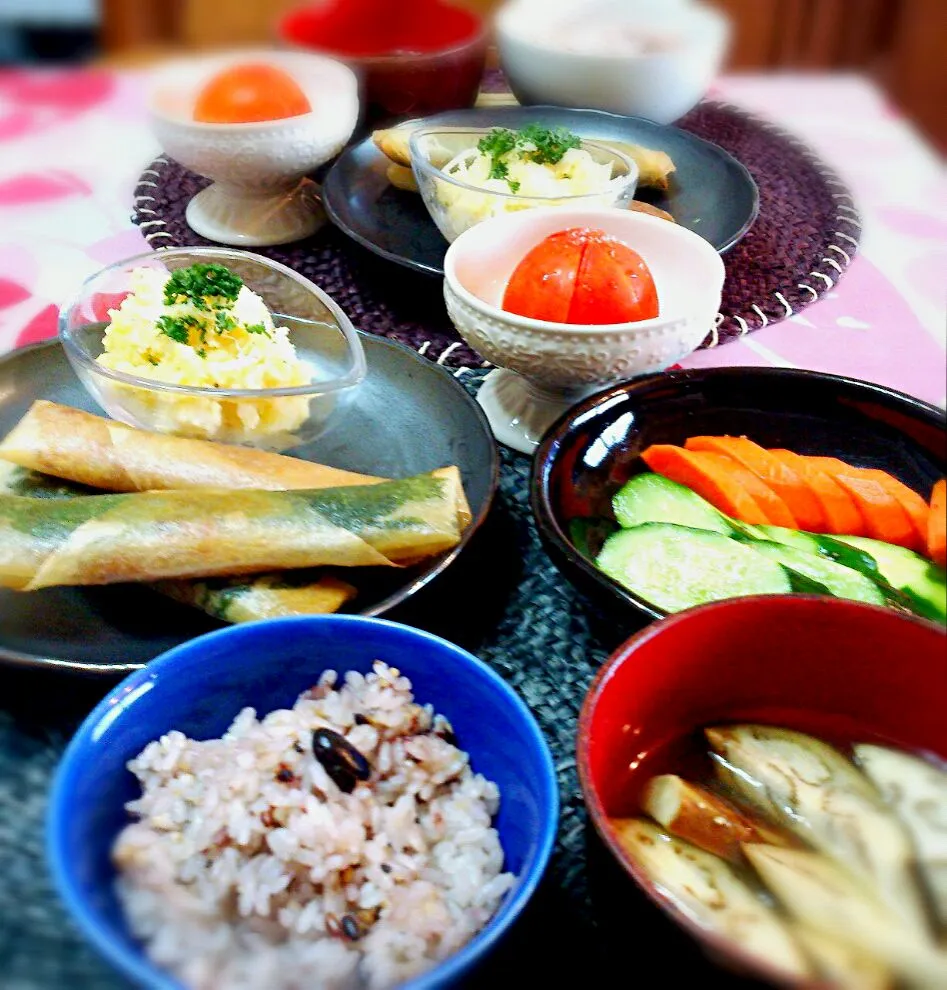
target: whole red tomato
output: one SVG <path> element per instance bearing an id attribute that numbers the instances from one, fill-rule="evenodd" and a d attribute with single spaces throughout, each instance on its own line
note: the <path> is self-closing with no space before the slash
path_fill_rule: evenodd
<path id="1" fill-rule="evenodd" d="M 214 123 L 242 123 L 283 119 L 308 113 L 312 108 L 309 100 L 297 82 L 287 73 L 278 67 L 263 63 L 246 63 L 232 66 L 215 75 L 199 93 L 194 110 L 194 119 L 199 122 Z"/>
<path id="2" fill-rule="evenodd" d="M 637 252 L 621 241 L 600 230 L 572 228 L 552 234 L 529 251 L 516 267 L 505 291 L 502 305 L 506 311 L 530 318 L 553 322 L 593 325 L 633 322 L 654 318 L 659 315 L 657 291 L 648 266 Z"/>

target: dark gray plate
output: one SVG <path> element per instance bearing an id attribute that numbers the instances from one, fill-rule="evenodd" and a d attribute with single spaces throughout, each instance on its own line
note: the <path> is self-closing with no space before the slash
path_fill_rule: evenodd
<path id="1" fill-rule="evenodd" d="M 478 127 L 503 126 L 516 129 L 533 122 L 565 127 L 586 138 L 637 143 L 669 154 L 677 167 L 666 195 L 642 190 L 638 196 L 671 213 L 679 224 L 701 235 L 722 253 L 742 239 L 759 213 L 759 190 L 747 169 L 723 149 L 686 131 L 637 118 L 620 116 L 598 111 L 536 106 L 492 108 L 452 111 L 427 118 L 426 123 Z M 434 224 L 418 194 L 392 188 L 386 177 L 387 161 L 369 137 L 345 150 L 327 175 L 323 187 L 323 201 L 330 218 L 346 234 L 376 254 L 420 272 L 442 276 L 447 243 Z"/>
<path id="2" fill-rule="evenodd" d="M 497 484 L 498 462 L 496 447 L 481 409 L 449 373 L 400 343 L 362 334 L 369 372 L 344 414 L 322 438 L 297 452 L 303 458 L 363 473 L 402 478 L 454 463 L 460 467 L 474 518 L 459 547 L 425 565 L 395 573 L 359 575 L 360 596 L 353 606 L 363 614 L 379 615 L 398 604 L 432 580 L 456 558 L 487 514 Z M 140 586 L 116 586 L 97 588 L 57 588 L 23 594 L 0 588 L 0 663 L 69 668 L 90 673 L 112 674 L 134 669 L 169 648 L 221 625 L 215 620 Z M 58 342 L 15 351 L 0 361 L 0 436 L 9 431 L 36 398 L 43 398 L 101 414 L 75 377 Z"/>

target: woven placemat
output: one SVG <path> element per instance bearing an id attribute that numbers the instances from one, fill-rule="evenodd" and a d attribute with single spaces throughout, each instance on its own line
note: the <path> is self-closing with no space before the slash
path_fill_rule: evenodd
<path id="1" fill-rule="evenodd" d="M 606 921 L 642 916 L 641 924 L 661 923 L 660 916 L 641 901 L 612 868 L 596 839 L 588 834 L 587 817 L 578 784 L 574 757 L 578 710 L 593 676 L 609 652 L 634 630 L 594 613 L 558 572 L 542 549 L 531 515 L 528 498 L 530 461 L 504 448 L 498 496 L 491 517 L 457 561 L 436 581 L 387 617 L 434 632 L 472 651 L 508 680 L 533 712 L 552 751 L 559 782 L 562 809 L 556 846 L 547 876 L 525 917 L 500 952 L 473 979 L 471 986 L 509 986 L 508 975 L 528 957 L 537 984 L 580 986 L 587 979 L 622 969 L 625 948 L 609 937 Z M 53 890 L 44 859 L 43 817 L 54 768 L 71 733 L 109 686 L 101 682 L 83 682 L 62 674 L 36 675 L 0 668 L 0 899 L 0 985 L 6 990 L 111 990 L 128 986 L 87 946 L 65 914 Z M 608 882 L 595 893 L 588 849 L 603 859 L 600 874 L 617 887 L 618 907 Z M 476 369 L 463 378 L 473 394 L 486 372 Z M 573 942 L 577 949 L 549 954 L 548 946 Z M 697 961 L 705 983 L 709 967 Z"/>
<path id="2" fill-rule="evenodd" d="M 725 148 L 753 173 L 760 190 L 760 213 L 750 232 L 725 257 L 727 273 L 721 311 L 703 346 L 712 347 L 796 314 L 834 286 L 856 252 L 861 225 L 852 197 L 842 181 L 802 142 L 773 125 L 732 106 L 707 101 L 682 119 L 680 126 Z M 331 294 L 360 329 L 392 337 L 450 366 L 477 367 L 481 359 L 458 339 L 444 308 L 439 280 L 416 274 L 375 257 L 330 226 L 309 239 L 290 245 L 253 249 L 301 272 Z M 211 243 L 191 230 L 184 217 L 188 201 L 209 182 L 162 156 L 147 168 L 136 190 L 133 218 L 154 248 Z"/>

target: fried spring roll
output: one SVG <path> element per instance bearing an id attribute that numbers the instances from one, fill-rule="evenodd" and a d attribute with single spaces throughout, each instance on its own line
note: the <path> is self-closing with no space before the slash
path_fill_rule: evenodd
<path id="1" fill-rule="evenodd" d="M 674 162 L 666 152 L 624 142 L 606 141 L 595 141 L 624 153 L 635 161 L 639 170 L 638 186 L 642 188 L 652 188 L 665 191 L 669 188 L 669 177 L 676 169 Z"/>
<path id="2" fill-rule="evenodd" d="M 227 576 L 328 565 L 350 567 L 391 564 L 395 560 L 435 554 L 459 542 L 454 492 L 448 480 L 431 475 L 367 486 L 292 492 L 210 489 L 103 495 L 59 500 L 0 495 L 0 586 L 26 591 L 57 585 L 90 585 L 190 577 Z"/>
<path id="3" fill-rule="evenodd" d="M 32 470 L 111 492 L 131 492 L 161 489 L 205 488 L 306 489 L 372 484 L 386 479 L 354 473 L 251 448 L 142 431 L 118 422 L 44 400 L 37 400 L 10 433 L 0 443 L 0 458 Z"/>
<path id="4" fill-rule="evenodd" d="M 110 492 L 135 492 L 170 489 L 203 488 L 291 490 L 376 484 L 387 479 L 354 473 L 284 455 L 210 441 L 190 439 L 139 430 L 105 418 L 39 399 L 0 444 L 0 458 L 32 470 Z M 443 468 L 443 473 L 455 476 L 451 482 L 456 494 L 459 527 L 465 529 L 472 517 L 456 468 Z"/>
<path id="5" fill-rule="evenodd" d="M 156 590 L 184 604 L 195 607 L 220 620 L 235 623 L 275 617 L 332 613 L 337 611 L 357 596 L 357 589 L 348 583 L 318 570 L 310 569 L 257 575 L 246 578 L 223 578 L 204 581 L 166 580 L 150 585 Z M 73 498 L 96 494 L 96 490 L 34 472 L 5 461 L 0 461 L 0 493 L 48 499 Z"/>
<path id="6" fill-rule="evenodd" d="M 237 623 L 269 618 L 299 615 L 324 614 L 336 612 L 357 595 L 357 588 L 330 575 L 321 575 L 317 572 L 303 570 L 259 576 L 251 580 L 223 579 L 208 581 L 161 581 L 152 585 L 155 589 L 184 604 L 193 606 L 222 621 Z"/>

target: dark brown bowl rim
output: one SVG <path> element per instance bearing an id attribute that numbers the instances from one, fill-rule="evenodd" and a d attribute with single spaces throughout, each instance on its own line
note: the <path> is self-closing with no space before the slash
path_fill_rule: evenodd
<path id="1" fill-rule="evenodd" d="M 700 383 L 708 380 L 732 378 L 739 383 L 752 379 L 796 381 L 803 387 L 808 383 L 816 383 L 883 402 L 890 408 L 925 424 L 940 429 L 947 427 L 947 414 L 938 407 L 893 388 L 848 377 L 801 369 L 747 367 L 734 366 L 704 369 L 657 372 L 611 386 L 589 397 L 567 411 L 546 432 L 535 452 L 530 476 L 530 507 L 541 538 L 557 567 L 573 583 L 574 573 L 581 576 L 582 584 L 604 594 L 610 606 L 631 612 L 635 618 L 664 619 L 668 613 L 620 585 L 600 571 L 578 551 L 560 525 L 550 499 L 548 481 L 562 445 L 569 437 L 576 424 L 619 397 L 626 397 L 657 384 Z"/>
<path id="2" fill-rule="evenodd" d="M 809 607 L 805 602 L 824 609 L 842 609 L 864 613 L 875 612 L 946 634 L 942 626 L 929 620 L 896 612 L 887 607 L 846 600 L 831 599 L 815 595 L 760 595 L 726 599 L 708 603 L 669 615 L 631 636 L 613 651 L 598 670 L 588 688 L 579 713 L 575 749 L 577 773 L 584 803 L 598 835 L 616 861 L 648 899 L 713 955 L 740 971 L 759 976 L 778 986 L 796 990 L 829 987 L 830 983 L 817 979 L 795 979 L 746 952 L 737 941 L 711 931 L 687 916 L 623 848 L 616 838 L 601 800 L 592 782 L 589 766 L 589 747 L 592 721 L 596 707 L 607 684 L 621 666 L 630 661 L 642 646 L 677 625 L 689 622 L 706 612 L 730 609 L 752 609 L 764 603 L 771 606 L 776 601 L 797 603 L 788 607 Z"/>

